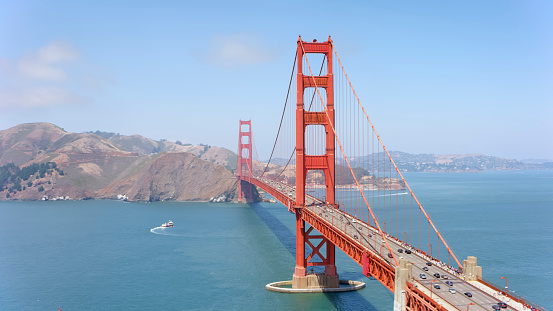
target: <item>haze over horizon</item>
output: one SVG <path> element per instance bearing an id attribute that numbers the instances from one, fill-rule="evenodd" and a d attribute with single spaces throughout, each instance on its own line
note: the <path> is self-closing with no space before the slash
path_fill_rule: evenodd
<path id="1" fill-rule="evenodd" d="M 173 2 L 141 3 L 133 2 L 5 1 L 0 2 L 0 130 L 28 122 L 50 122 L 72 132 L 103 131 L 197 144 L 201 143 L 223 147 L 236 151 L 239 119 L 251 120 L 259 157 L 268 159 L 278 127 L 295 53 L 297 39 L 326 41 L 330 34 L 355 89 L 388 149 L 412 153 L 455 154 L 477 153 L 515 159 L 553 159 L 553 145 L 548 140 L 553 134 L 553 36 L 553 3 L 504 1 L 444 3 L 439 1 L 382 3 L 374 1 L 341 3 L 311 1 L 267 3 L 240 1 L 199 3 Z"/>

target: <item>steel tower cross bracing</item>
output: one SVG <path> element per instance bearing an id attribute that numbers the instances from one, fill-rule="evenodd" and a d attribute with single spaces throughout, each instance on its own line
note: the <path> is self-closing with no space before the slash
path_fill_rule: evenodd
<path id="1" fill-rule="evenodd" d="M 306 231 L 305 222 L 301 214 L 301 209 L 306 206 L 306 178 L 308 170 L 318 170 L 323 171 L 325 178 L 325 191 L 326 205 L 335 206 L 335 138 L 331 127 L 334 122 L 334 103 L 332 61 L 332 46 L 331 39 L 325 42 L 303 42 L 300 37 L 297 43 L 297 96 L 296 119 L 296 205 L 297 210 L 296 215 L 296 263 L 293 287 L 302 288 L 300 279 L 306 277 L 306 267 L 316 265 L 325 266 L 325 275 L 330 276 L 337 276 L 335 262 L 335 246 L 325 237 L 320 235 L 310 236 L 311 229 Z M 324 155 L 312 155 L 306 154 L 306 129 L 308 125 L 324 125 L 326 149 Z M 304 104 L 304 96 L 305 88 L 321 87 L 326 89 L 326 111 L 306 111 Z M 320 76 L 304 75 L 302 65 L 303 58 L 315 53 L 324 54 L 327 64 L 327 74 Z M 313 257 L 313 253 L 306 259 L 305 254 L 305 248 L 306 242 L 324 262 L 318 263 L 312 263 L 308 260 Z M 321 256 L 318 252 L 322 243 L 326 243 L 326 257 Z M 310 240 L 323 237 L 323 241 L 315 248 Z"/>

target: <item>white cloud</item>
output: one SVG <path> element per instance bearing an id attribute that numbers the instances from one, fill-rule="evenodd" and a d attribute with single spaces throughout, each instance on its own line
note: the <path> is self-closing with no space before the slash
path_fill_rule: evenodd
<path id="1" fill-rule="evenodd" d="M 75 61 L 79 59 L 80 55 L 79 51 L 70 44 L 66 42 L 54 42 L 40 48 L 37 52 L 30 53 L 18 60 L 16 68 L 18 74 L 26 78 L 37 79 L 47 81 L 60 82 L 67 79 L 67 75 L 60 64 L 63 62 Z"/>
<path id="2" fill-rule="evenodd" d="M 276 53 L 274 49 L 264 48 L 265 44 L 260 42 L 261 40 L 255 36 L 244 34 L 234 34 L 226 36 L 218 35 L 212 37 L 206 57 L 209 62 L 221 67 L 239 66 L 256 64 L 268 62 L 272 60 L 276 57 Z"/>
<path id="3" fill-rule="evenodd" d="M 24 108 L 37 107 L 44 107 L 71 104 L 78 104 L 86 101 L 76 92 L 84 85 L 77 82 L 82 75 L 90 75 L 89 80 L 94 81 L 94 76 L 84 73 L 75 74 L 75 68 L 79 69 L 81 64 L 81 54 L 79 50 L 67 42 L 53 42 L 12 61 L 0 57 L 0 69 L 4 77 L 0 76 L 0 107 L 20 107 Z M 96 80 L 96 88 L 100 88 L 101 83 Z"/>
<path id="4" fill-rule="evenodd" d="M 39 86 L 18 91 L 10 90 L 6 90 L 0 93 L 0 107 L 16 107 L 16 106 L 29 108 L 68 104 L 80 103 L 84 101 L 78 95 L 68 91 L 63 88 L 55 86 Z"/>
<path id="5" fill-rule="evenodd" d="M 17 69 L 18 73 L 24 77 L 42 80 L 47 81 L 60 82 L 66 80 L 67 76 L 64 70 L 60 68 L 56 67 L 44 62 L 42 62 L 35 58 L 26 57 L 19 60 L 17 65 Z"/>
<path id="6" fill-rule="evenodd" d="M 70 44 L 66 42 L 54 42 L 46 46 L 40 48 L 37 53 L 37 58 L 41 61 L 48 63 L 53 63 L 63 61 L 71 61 L 76 60 L 80 58 L 80 52 L 74 47 Z"/>

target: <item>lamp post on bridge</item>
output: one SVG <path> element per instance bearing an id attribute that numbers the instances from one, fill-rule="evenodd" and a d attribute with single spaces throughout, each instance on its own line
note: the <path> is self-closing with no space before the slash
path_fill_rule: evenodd
<path id="1" fill-rule="evenodd" d="M 432 300 L 433 286 L 433 282 L 435 282 L 438 280 L 434 279 L 433 279 L 430 284 L 430 289 L 431 293 L 430 297 Z"/>
<path id="2" fill-rule="evenodd" d="M 469 310 L 470 305 L 476 305 L 474 304 L 476 303 L 472 302 L 468 304 L 467 307 L 467 311 Z"/>
<path id="3" fill-rule="evenodd" d="M 505 277 L 501 277 L 501 279 L 505 279 L 505 283 L 506 281 L 505 286 L 505 295 L 507 295 L 507 289 L 508 291 L 507 282 L 507 278 Z"/>

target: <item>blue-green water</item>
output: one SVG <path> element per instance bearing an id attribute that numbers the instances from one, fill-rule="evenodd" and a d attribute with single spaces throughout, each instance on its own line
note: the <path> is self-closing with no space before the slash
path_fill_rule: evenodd
<path id="1" fill-rule="evenodd" d="M 0 202 L 0 310 L 145 310 L 162 308 L 168 310 L 301 310 L 392 310 L 393 295 L 376 281 L 364 278 L 358 265 L 340 252 L 337 256 L 338 271 L 341 278 L 367 281 L 367 287 L 359 292 L 333 294 L 285 294 L 266 291 L 264 287 L 266 283 L 291 279 L 294 267 L 294 217 L 280 204 L 258 204 L 252 205 L 196 203 L 128 203 L 112 201 Z M 477 174 L 407 174 L 407 180 L 460 260 L 468 255 L 477 256 L 486 279 L 502 284 L 501 276 L 507 276 L 510 289 L 549 310 L 553 310 L 553 276 L 549 263 L 553 255 L 553 171 L 529 171 L 525 172 L 488 172 Z M 175 228 L 153 229 L 170 219 L 175 223 Z"/>

